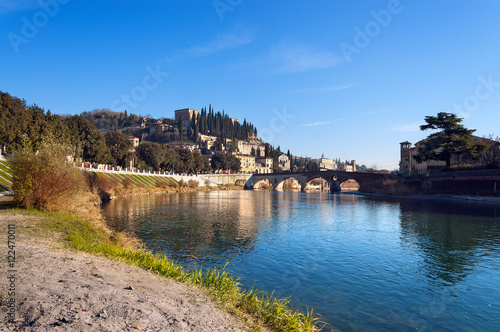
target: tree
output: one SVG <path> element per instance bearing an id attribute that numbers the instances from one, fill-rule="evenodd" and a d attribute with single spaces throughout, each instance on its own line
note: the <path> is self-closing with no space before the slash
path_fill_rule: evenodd
<path id="1" fill-rule="evenodd" d="M 104 163 L 108 162 L 108 153 L 104 138 L 100 133 L 96 126 L 92 125 L 83 115 L 76 115 L 65 119 L 66 124 L 71 135 L 71 144 L 75 149 L 75 155 L 91 162 Z"/>
<path id="2" fill-rule="evenodd" d="M 158 170 L 160 166 L 165 160 L 166 152 L 160 144 L 152 142 L 142 142 L 137 148 L 136 152 L 138 157 L 143 161 L 150 167 L 151 167 L 155 170 Z"/>
<path id="3" fill-rule="evenodd" d="M 500 168 L 500 138 L 494 138 L 491 134 L 487 140 L 489 146 L 485 152 L 479 155 L 476 161 L 476 165 L 482 167 L 489 169 L 496 169 Z"/>
<path id="4" fill-rule="evenodd" d="M 426 116 L 424 120 L 428 123 L 419 127 L 423 131 L 430 129 L 441 130 L 428 136 L 420 145 L 417 153 L 413 158 L 418 162 L 423 162 L 429 160 L 436 160 L 445 161 L 448 168 L 451 164 L 451 160 L 452 156 L 457 154 L 469 158 L 473 158 L 485 151 L 486 147 L 483 143 L 474 143 L 472 133 L 476 131 L 467 129 L 461 124 L 463 119 L 458 117 L 454 114 L 450 113 L 441 112 L 436 116 Z"/>
<path id="5" fill-rule="evenodd" d="M 125 167 L 126 165 L 128 154 L 132 146 L 132 144 L 126 135 L 119 131 L 113 132 L 106 132 L 105 138 L 106 144 L 110 150 L 111 156 L 116 164 L 120 166 Z"/>

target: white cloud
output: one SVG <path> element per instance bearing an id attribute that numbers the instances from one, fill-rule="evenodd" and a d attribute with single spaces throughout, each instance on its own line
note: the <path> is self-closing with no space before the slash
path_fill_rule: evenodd
<path id="1" fill-rule="evenodd" d="M 336 66 L 344 61 L 344 58 L 331 52 L 316 50 L 312 48 L 303 46 L 291 45 L 282 44 L 271 49 L 270 54 L 271 60 L 275 63 L 274 70 L 276 73 L 299 72 L 303 72 L 313 70 L 330 68 Z"/>
<path id="2" fill-rule="evenodd" d="M 328 122 L 316 122 L 305 124 L 301 124 L 301 126 L 307 127 L 312 126 L 325 125 L 330 124 L 330 121 L 326 121 Z"/>
<path id="3" fill-rule="evenodd" d="M 345 84 L 343 85 L 333 86 L 327 87 L 315 88 L 296 90 L 292 92 L 294 93 L 315 93 L 330 92 L 342 90 L 357 86 L 359 84 Z"/>
<path id="4" fill-rule="evenodd" d="M 37 0 L 0 0 L 0 14 L 21 10 L 31 9 L 40 7 Z"/>
<path id="5" fill-rule="evenodd" d="M 198 45 L 194 45 L 172 57 L 168 56 L 164 59 L 168 60 L 166 61 L 181 60 L 188 58 L 199 58 L 208 56 L 217 53 L 245 46 L 251 43 L 255 37 L 255 33 L 251 32 L 244 32 L 246 33 L 238 34 L 234 33 L 222 34 L 217 35 L 216 38 L 207 43 Z"/>
<path id="6" fill-rule="evenodd" d="M 407 125 L 403 125 L 395 127 L 392 128 L 393 131 L 404 132 L 416 132 L 420 131 L 420 125 L 422 124 L 411 124 Z"/>

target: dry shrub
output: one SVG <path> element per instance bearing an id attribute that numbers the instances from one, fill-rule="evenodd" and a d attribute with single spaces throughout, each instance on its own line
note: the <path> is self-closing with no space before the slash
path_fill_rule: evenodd
<path id="1" fill-rule="evenodd" d="M 362 183 L 359 189 L 360 192 L 389 195 L 408 195 L 417 194 L 418 192 L 416 189 L 407 185 L 403 182 L 397 179 L 374 179 L 372 180 L 367 180 Z"/>
<path id="2" fill-rule="evenodd" d="M 61 211 L 79 195 L 81 195 L 86 189 L 84 177 L 80 171 L 72 165 L 66 162 L 66 156 L 69 155 L 69 150 L 63 146 L 57 145 L 42 144 L 41 148 L 35 153 L 27 149 L 17 151 L 11 161 L 13 176 L 13 182 L 14 198 L 23 206 L 27 208 L 35 208 L 47 211 Z"/>
<path id="3" fill-rule="evenodd" d="M 115 179 L 111 178 L 104 173 L 97 173 L 97 179 L 99 188 L 105 191 L 109 191 L 114 188 L 118 188 L 119 186 L 118 182 Z"/>
<path id="4" fill-rule="evenodd" d="M 122 180 L 122 187 L 126 189 L 130 189 L 133 185 L 133 183 L 131 179 L 129 178 L 131 177 L 126 177 L 126 178 Z"/>
<path id="5" fill-rule="evenodd" d="M 156 179 L 155 186 L 159 188 L 165 188 L 169 187 L 169 183 L 167 181 L 160 179 Z"/>
<path id="6" fill-rule="evenodd" d="M 188 181 L 188 186 L 191 188 L 197 188 L 199 186 L 199 182 L 193 179 L 192 179 Z"/>
<path id="7" fill-rule="evenodd" d="M 186 187 L 187 185 L 187 184 L 182 178 L 178 183 L 179 187 Z"/>

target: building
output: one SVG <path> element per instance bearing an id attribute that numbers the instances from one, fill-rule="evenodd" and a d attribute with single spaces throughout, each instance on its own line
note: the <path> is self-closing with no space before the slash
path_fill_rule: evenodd
<path id="1" fill-rule="evenodd" d="M 133 149 L 134 148 L 135 148 L 139 146 L 140 140 L 140 139 L 134 136 L 129 136 L 129 141 L 131 141 Z"/>
<path id="2" fill-rule="evenodd" d="M 160 121 L 153 123 L 150 124 L 150 134 L 154 134 L 158 127 L 159 127 L 162 132 L 164 132 L 167 127 L 168 129 L 168 126 L 162 122 Z"/>
<path id="3" fill-rule="evenodd" d="M 285 154 L 281 154 L 278 158 L 278 167 L 281 168 L 282 171 L 289 171 L 290 169 L 290 161 L 289 157 Z"/>
<path id="4" fill-rule="evenodd" d="M 185 127 L 189 126 L 192 120 L 193 121 L 197 117 L 199 113 L 196 109 L 186 108 L 184 109 L 175 110 L 175 121 L 179 122 L 182 117 L 182 119 Z"/>
<path id="5" fill-rule="evenodd" d="M 256 157 L 247 155 L 235 155 L 235 157 L 239 159 L 241 164 L 241 168 L 240 172 L 245 173 L 255 173 L 256 169 Z"/>
<path id="6" fill-rule="evenodd" d="M 340 163 L 337 165 L 337 169 L 338 171 L 351 172 L 356 172 L 356 164 L 355 160 L 353 160 L 349 163 Z"/>
<path id="7" fill-rule="evenodd" d="M 320 158 L 318 163 L 321 171 L 332 170 L 337 170 L 337 165 L 335 161 L 324 157 L 324 154 L 322 154 L 321 158 Z"/>
<path id="8" fill-rule="evenodd" d="M 414 174 L 426 174 L 433 171 L 438 171 L 446 167 L 446 162 L 441 160 L 429 160 L 418 164 L 414 158 L 417 155 L 420 145 L 426 141 L 421 139 L 413 148 L 411 143 L 407 141 L 400 143 L 400 154 L 399 171 L 403 173 Z M 470 164 L 472 161 L 459 154 L 453 154 L 451 160 L 450 165 Z M 482 143 L 490 146 L 496 142 L 489 139 L 473 136 L 473 144 Z"/>
<path id="9" fill-rule="evenodd" d="M 237 142 L 237 148 L 240 153 L 244 155 L 252 155 L 252 153 L 256 156 L 265 156 L 265 145 L 257 142 L 256 141 L 252 141 L 248 142 L 248 141 L 241 140 Z"/>
<path id="10" fill-rule="evenodd" d="M 266 174 L 273 173 L 273 159 L 270 157 L 256 157 L 255 159 L 256 165 L 256 169 L 255 173 L 262 174 Z"/>

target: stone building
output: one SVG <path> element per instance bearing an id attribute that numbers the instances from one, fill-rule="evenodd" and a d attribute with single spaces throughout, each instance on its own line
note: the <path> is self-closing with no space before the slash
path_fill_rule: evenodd
<path id="1" fill-rule="evenodd" d="M 286 154 L 281 154 L 278 158 L 278 167 L 280 168 L 284 171 L 289 171 L 290 169 L 290 160 Z"/>
<path id="2" fill-rule="evenodd" d="M 324 157 L 324 155 L 323 153 L 321 157 L 319 160 L 319 166 L 320 170 L 325 170 L 323 171 L 330 170 L 337 170 L 337 165 L 335 161 Z"/>
<path id="3" fill-rule="evenodd" d="M 257 142 L 253 141 L 248 142 L 248 141 L 241 140 L 237 142 L 237 148 L 240 153 L 244 155 L 252 155 L 252 148 L 255 153 L 255 156 L 265 156 L 265 145 Z"/>
<path id="4" fill-rule="evenodd" d="M 199 113 L 196 109 L 186 108 L 184 109 L 175 110 L 175 121 L 180 121 L 181 117 L 182 119 L 185 127 L 189 126 L 192 120 L 196 118 L 197 117 Z"/>

